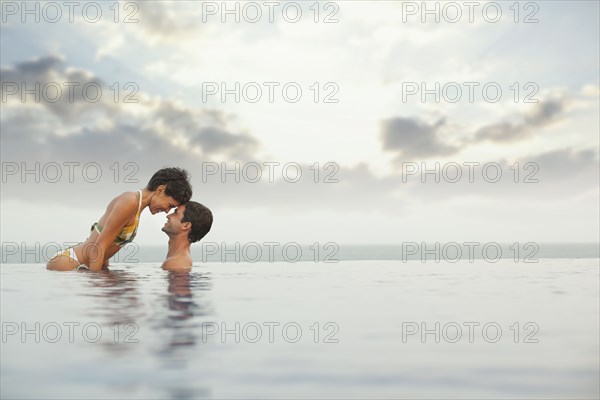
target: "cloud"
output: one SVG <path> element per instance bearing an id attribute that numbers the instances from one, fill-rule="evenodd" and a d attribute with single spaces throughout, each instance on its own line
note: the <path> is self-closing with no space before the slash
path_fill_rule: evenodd
<path id="1" fill-rule="evenodd" d="M 534 135 L 540 129 L 550 125 L 562 119 L 566 112 L 576 103 L 563 96 L 548 98 L 532 106 L 528 113 L 513 117 L 521 122 L 495 122 L 476 129 L 472 134 L 468 135 L 472 139 L 467 139 L 451 144 L 443 139 L 453 133 L 452 124 L 448 124 L 444 118 L 431 125 L 417 118 L 396 117 L 382 121 L 380 139 L 384 150 L 397 155 L 396 161 L 400 161 L 400 157 L 407 159 L 423 159 L 447 156 L 458 153 L 468 147 L 480 144 L 487 141 L 498 143 L 509 143 L 519 141 Z"/>
<path id="2" fill-rule="evenodd" d="M 428 162 L 414 165 L 416 173 L 406 175 L 404 179 L 409 187 L 411 196 L 434 203 L 441 198 L 447 199 L 464 197 L 500 200 L 511 206 L 520 201 L 529 202 L 549 203 L 591 193 L 599 189 L 600 171 L 600 164 L 597 151 L 593 149 L 576 150 L 567 148 L 563 148 L 527 157 L 511 160 L 498 160 L 473 164 L 471 170 L 466 162 L 448 163 Z M 426 176 L 421 173 L 426 169 L 431 172 L 436 169 L 434 164 L 438 164 L 438 175 L 429 172 Z M 458 180 L 456 170 L 462 174 Z"/>
<path id="3" fill-rule="evenodd" d="M 415 118 L 397 117 L 383 121 L 381 133 L 380 137 L 382 141 L 384 150 L 391 151 L 404 156 L 421 157 L 425 158 L 433 156 L 448 155 L 455 153 L 460 149 L 443 142 L 440 137 L 440 130 L 444 124 L 444 119 L 440 120 L 433 124 L 428 124 Z"/>
<path id="4" fill-rule="evenodd" d="M 116 99 L 114 89 L 109 88 L 104 80 L 90 71 L 68 66 L 63 58 L 54 55 L 50 55 L 18 63 L 13 67 L 2 67 L 0 71 L 0 92 L 4 109 L 10 111 L 14 109 L 20 110 L 27 109 L 39 111 L 43 109 L 47 110 L 60 121 L 64 129 L 69 125 L 73 126 L 82 121 L 93 120 L 97 119 L 98 115 L 111 115 L 114 119 L 123 111 L 121 106 L 131 91 L 119 90 L 119 95 Z"/>
<path id="5" fill-rule="evenodd" d="M 220 128 L 212 127 L 206 127 L 194 133 L 191 143 L 200 145 L 206 154 L 218 153 L 226 149 L 230 152 L 233 157 L 239 159 L 248 157 L 258 145 L 258 142 L 250 136 L 245 134 L 239 135 L 234 135 Z"/>
<path id="6" fill-rule="evenodd" d="M 170 43 L 196 34 L 199 29 L 201 20 L 199 13 L 200 6 L 183 2 L 146 2 L 143 1 L 135 3 L 137 10 L 136 17 L 139 22 L 134 26 L 141 28 L 144 34 L 142 38 L 152 44 L 159 42 L 163 42 Z"/>
<path id="7" fill-rule="evenodd" d="M 201 162 L 215 160 L 253 160 L 260 148 L 260 142 L 248 133 L 234 126 L 235 117 L 219 110 L 188 106 L 168 99 L 154 98 L 139 92 L 138 103 L 114 102 L 113 98 L 92 103 L 81 96 L 56 102 L 42 98 L 38 102 L 30 95 L 24 104 L 18 95 L 3 102 L 0 126 L 2 133 L 0 151 L 3 163 L 3 173 L 16 167 L 17 174 L 4 176 L 2 198 L 39 199 L 45 203 L 69 204 L 85 193 L 85 204 L 95 207 L 105 203 L 108 192 L 112 197 L 120 191 L 141 188 L 155 171 L 165 166 L 180 165 L 195 174 Z M 2 68 L 2 82 L 26 83 L 31 88 L 36 81 L 42 84 L 54 81 L 83 83 L 91 81 L 104 82 L 92 73 L 68 66 L 61 57 L 48 56 Z M 126 176 L 132 173 L 138 181 L 128 185 L 122 185 Z M 61 167 L 62 178 L 57 182 L 52 182 L 56 173 L 56 165 Z M 99 167 L 102 177 L 96 181 L 95 175 Z M 66 176 L 74 171 L 73 181 Z M 71 172 L 68 165 L 76 165 Z"/>
<path id="8" fill-rule="evenodd" d="M 224 156 L 228 158 L 249 159 L 260 147 L 259 142 L 246 132 L 235 132 L 231 125 L 233 118 L 219 110 L 185 106 L 166 99 L 153 99 L 143 93 L 136 93 L 136 103 L 127 103 L 124 96 L 116 101 L 102 79 L 89 72 L 67 66 L 61 57 L 47 56 L 17 64 L 13 67 L 2 68 L 2 96 L 8 98 L 3 104 L 3 141 L 12 149 L 2 154 L 10 158 L 15 155 L 14 151 L 24 157 L 20 150 L 43 145 L 43 154 L 75 154 L 105 153 L 110 156 L 135 157 L 145 151 L 160 149 L 180 159 L 182 154 L 193 156 L 200 154 L 206 158 Z M 41 93 L 37 102 L 33 95 L 28 95 L 23 103 L 20 93 L 10 94 L 9 90 L 23 87 L 34 88 L 37 83 L 42 88 L 52 82 L 62 86 L 69 81 L 76 89 L 71 97 L 64 90 L 62 97 L 56 101 Z M 80 89 L 89 83 L 99 84 L 104 93 L 99 101 L 93 101 Z"/>
<path id="9" fill-rule="evenodd" d="M 226 155 L 230 158 L 241 160 L 248 160 L 253 158 L 253 154 L 260 148 L 260 142 L 246 133 L 232 133 L 227 126 L 231 119 L 224 113 L 218 110 L 195 109 L 179 105 L 166 101 L 160 101 L 155 113 L 157 121 L 170 136 L 177 134 L 184 138 L 190 146 L 196 146 L 205 156 Z"/>
<path id="10" fill-rule="evenodd" d="M 319 176 L 315 175 L 315 167 L 304 163 L 284 171 L 285 162 L 281 162 L 271 173 L 261 160 L 257 163 L 261 165 L 264 179 L 254 184 L 242 179 L 237 184 L 231 174 L 224 178 L 219 174 L 209 178 L 206 183 L 201 185 L 204 197 L 211 203 L 223 207 L 247 209 L 259 208 L 282 213 L 301 214 L 325 210 L 337 212 L 348 212 L 366 214 L 377 212 L 396 214 L 403 211 L 402 195 L 397 194 L 401 182 L 398 176 L 376 177 L 365 163 L 350 167 L 339 166 L 335 168 L 331 165 L 326 168 L 321 164 Z M 299 168 L 303 175 L 295 182 L 296 173 Z M 274 177 L 274 182 L 270 183 L 268 177 Z M 227 168 L 232 169 L 233 165 L 228 164 Z M 350 220 L 348 226 L 353 226 Z"/>
<path id="11" fill-rule="evenodd" d="M 367 165 L 341 166 L 335 176 L 337 183 L 323 183 L 328 171 L 322 170 L 318 182 L 314 182 L 314 169 L 309 165 L 300 165 L 304 177 L 297 183 L 287 182 L 280 171 L 273 183 L 265 180 L 253 183 L 233 178 L 202 180 L 205 162 L 226 162 L 229 169 L 235 161 L 264 163 L 259 154 L 261 143 L 246 131 L 235 126 L 236 118 L 218 109 L 193 107 L 173 101 L 140 93 L 140 102 L 133 105 L 120 103 L 102 104 L 78 101 L 78 112 L 56 108 L 50 103 L 33 104 L 11 101 L 4 104 L 0 121 L 2 132 L 1 152 L 3 163 L 19 167 L 20 171 L 3 182 L 2 198 L 38 201 L 45 206 L 52 204 L 73 204 L 77 207 L 101 207 L 118 193 L 143 187 L 156 170 L 165 166 L 176 165 L 188 169 L 191 173 L 195 199 L 206 204 L 241 209 L 261 208 L 283 213 L 322 210 L 365 213 L 378 212 L 393 214 L 401 213 L 415 201 L 440 202 L 449 197 L 472 196 L 492 199 L 519 196 L 526 200 L 543 202 L 549 199 L 560 199 L 598 188 L 598 155 L 592 150 L 578 151 L 563 149 L 520 160 L 522 177 L 529 171 L 523 169 L 525 162 L 538 163 L 538 185 L 515 185 L 509 172 L 514 161 L 497 161 L 506 175 L 498 184 L 490 184 L 480 179 L 477 183 L 423 183 L 419 180 L 404 181 L 401 173 L 381 177 L 374 174 Z M 443 139 L 449 128 L 444 119 L 429 124 L 416 118 L 397 117 L 383 121 L 381 137 L 386 151 L 409 157 L 430 157 L 455 154 L 462 149 L 461 144 L 450 144 Z M 3 79 L 20 79 L 27 82 L 47 77 L 100 79 L 93 74 L 70 67 L 59 57 L 45 57 L 3 69 Z M 22 180 L 24 167 L 32 171 L 36 163 L 40 164 L 37 175 L 42 175 L 46 164 L 76 163 L 74 182 L 69 182 L 64 176 L 58 184 L 34 178 L 31 173 Z M 533 109 L 523 120 L 527 126 L 543 126 L 556 120 L 564 111 L 563 103 Z M 83 167 L 93 162 L 101 167 L 103 175 L 101 180 L 82 179 Z M 134 183 L 123 179 L 133 172 Z"/>
<path id="12" fill-rule="evenodd" d="M 564 98 L 551 98 L 538 103 L 534 106 L 529 113 L 521 117 L 522 121 L 517 123 L 504 122 L 487 125 L 480 128 L 475 132 L 475 137 L 473 142 L 476 143 L 488 140 L 499 143 L 504 143 L 518 141 L 530 136 L 534 134 L 536 129 L 542 128 L 549 125 L 554 122 L 558 121 L 567 109 L 569 102 Z"/>
<path id="13" fill-rule="evenodd" d="M 18 63 L 14 68 L 2 68 L 2 74 L 3 80 L 9 81 L 14 80 L 23 80 L 27 79 L 32 80 L 45 75 L 50 71 L 60 66 L 64 62 L 60 57 L 52 56 L 47 56 L 33 60 Z"/>

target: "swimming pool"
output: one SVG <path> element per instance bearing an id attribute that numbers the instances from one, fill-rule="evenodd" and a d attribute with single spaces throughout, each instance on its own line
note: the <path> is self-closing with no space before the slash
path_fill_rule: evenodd
<path id="1" fill-rule="evenodd" d="M 162 271 L 157 263 L 119 264 L 104 273 L 51 272 L 36 264 L 5 264 L 0 268 L 2 336 L 1 369 L 1 393 L 3 398 L 300 398 L 597 398 L 599 393 L 599 259 L 543 259 L 536 265 L 515 264 L 506 259 L 494 264 L 379 261 L 345 261 L 333 264 L 315 263 L 210 263 L 195 266 L 190 273 L 179 274 Z"/>

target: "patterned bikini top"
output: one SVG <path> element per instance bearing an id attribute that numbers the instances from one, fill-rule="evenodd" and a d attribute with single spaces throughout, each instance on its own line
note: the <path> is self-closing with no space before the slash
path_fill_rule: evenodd
<path id="1" fill-rule="evenodd" d="M 128 226 L 123 227 L 115 238 L 114 243 L 121 247 L 127 244 L 132 242 L 136 235 L 139 223 L 139 219 L 141 210 L 142 196 L 142 192 L 143 191 L 139 190 L 139 201 L 138 210 L 133 224 Z M 92 230 L 96 230 L 98 233 L 101 233 L 102 229 L 97 222 L 92 225 Z"/>

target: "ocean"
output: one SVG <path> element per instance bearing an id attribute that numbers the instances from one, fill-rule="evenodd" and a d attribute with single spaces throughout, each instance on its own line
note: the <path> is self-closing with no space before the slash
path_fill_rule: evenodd
<path id="1" fill-rule="evenodd" d="M 350 245 L 333 242 L 301 244 L 295 242 L 229 243 L 203 242 L 190 246 L 193 260 L 200 263 L 216 263 L 297 262 L 314 262 L 335 263 L 341 261 L 365 261 L 394 260 L 404 262 L 417 259 L 422 262 L 446 262 L 466 261 L 471 263 L 478 259 L 493 263 L 501 259 L 511 259 L 517 263 L 536 263 L 543 258 L 600 258 L 600 243 L 547 243 L 525 242 L 504 243 L 490 242 L 447 242 L 443 243 L 405 242 L 397 244 L 369 245 Z M 74 244 L 74 242 L 27 243 L 23 242 L 2 242 L 1 264 L 26 263 L 46 263 L 59 250 Z M 127 245 L 110 260 L 111 264 L 158 263 L 164 261 L 167 251 L 167 244 L 160 246 L 141 246 L 134 242 Z"/>
<path id="2" fill-rule="evenodd" d="M 113 399 L 120 398 L 153 399 L 311 398 L 352 399 L 382 398 L 497 399 L 552 398 L 561 399 L 597 399 L 599 395 L 599 360 L 600 270 L 598 258 L 539 258 L 534 264 L 507 257 L 495 261 L 488 259 L 450 261 L 392 260 L 340 260 L 336 262 L 196 262 L 190 273 L 171 273 L 161 270 L 159 262 L 114 263 L 109 272 L 48 272 L 41 263 L 4 263 L 0 269 L 2 338 L 0 397 L 14 399 Z"/>

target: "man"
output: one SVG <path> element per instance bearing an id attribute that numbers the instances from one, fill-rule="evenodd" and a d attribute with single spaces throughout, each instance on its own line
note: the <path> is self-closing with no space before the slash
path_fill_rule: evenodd
<path id="1" fill-rule="evenodd" d="M 190 244 L 202 239 L 211 229 L 213 218 L 211 211 L 206 207 L 199 203 L 193 201 L 189 201 L 183 205 L 178 206 L 173 213 L 167 215 L 167 221 L 162 229 L 169 237 L 167 258 L 162 265 L 162 269 L 173 271 L 187 270 L 191 269 L 192 263 L 192 258 L 190 252 Z"/>

